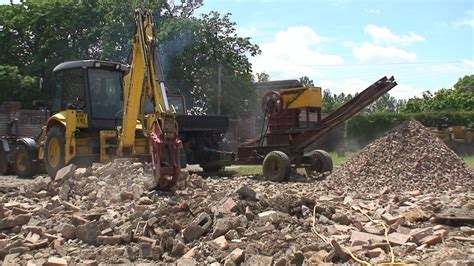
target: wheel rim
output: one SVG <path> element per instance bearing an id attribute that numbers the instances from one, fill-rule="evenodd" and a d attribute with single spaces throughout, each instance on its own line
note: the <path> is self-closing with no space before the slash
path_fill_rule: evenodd
<path id="1" fill-rule="evenodd" d="M 17 156 L 16 165 L 18 170 L 23 171 L 25 171 L 27 167 L 27 163 L 28 157 L 27 159 L 27 154 L 23 152 L 20 152 Z"/>
<path id="2" fill-rule="evenodd" d="M 58 166 L 59 165 L 60 157 L 60 144 L 57 138 L 53 138 L 49 141 L 48 148 L 48 162 L 50 166 L 54 168 Z"/>

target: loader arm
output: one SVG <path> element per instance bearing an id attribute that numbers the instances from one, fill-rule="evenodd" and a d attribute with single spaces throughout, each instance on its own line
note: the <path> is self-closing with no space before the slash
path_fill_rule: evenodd
<path id="1" fill-rule="evenodd" d="M 135 14 L 135 31 L 130 71 L 124 78 L 124 103 L 122 127 L 119 131 L 119 137 L 118 156 L 134 156 L 134 144 L 136 139 L 137 121 L 141 122 L 144 135 L 150 138 L 150 152 L 152 156 L 153 166 L 158 187 L 162 188 L 172 186 L 179 174 L 179 156 L 178 151 L 181 144 L 177 132 L 176 114 L 174 108 L 168 104 L 165 86 L 159 60 L 158 43 L 154 35 L 152 14 L 149 10 L 136 9 Z M 145 114 L 145 105 L 153 104 L 153 114 Z"/>

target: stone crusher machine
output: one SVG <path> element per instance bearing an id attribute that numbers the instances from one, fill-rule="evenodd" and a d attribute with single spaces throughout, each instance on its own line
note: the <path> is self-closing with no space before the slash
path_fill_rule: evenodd
<path id="1" fill-rule="evenodd" d="M 333 167 L 332 160 L 328 153 L 322 150 L 314 150 L 306 154 L 304 150 L 311 144 L 319 139 L 324 135 L 344 122 L 375 101 L 384 94 L 397 85 L 393 77 L 389 78 L 384 77 L 373 84 L 325 118 L 321 119 L 322 96 L 321 88 L 317 87 L 294 88 L 267 92 L 262 99 L 262 110 L 264 114 L 263 131 L 260 137 L 239 147 L 235 155 L 236 164 L 262 164 L 263 175 L 267 180 L 276 181 L 284 181 L 288 180 L 292 169 L 304 168 L 309 176 L 318 173 L 332 172 Z M 310 116 L 316 116 L 316 122 L 310 121 Z"/>

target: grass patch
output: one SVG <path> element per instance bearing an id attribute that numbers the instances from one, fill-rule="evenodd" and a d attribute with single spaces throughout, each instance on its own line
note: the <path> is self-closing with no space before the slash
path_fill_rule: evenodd
<path id="1" fill-rule="evenodd" d="M 464 156 L 462 157 L 464 160 L 469 166 L 474 168 L 474 155 L 470 155 L 468 156 Z"/>

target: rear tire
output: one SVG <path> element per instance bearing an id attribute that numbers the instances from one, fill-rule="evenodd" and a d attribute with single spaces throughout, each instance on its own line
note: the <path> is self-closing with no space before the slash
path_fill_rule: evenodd
<path id="1" fill-rule="evenodd" d="M 305 168 L 307 176 L 315 175 L 313 174 L 317 173 L 321 173 L 332 172 L 333 168 L 333 164 L 332 160 L 330 156 L 326 151 L 322 150 L 314 150 L 309 153 L 309 155 L 311 162 L 311 166 Z"/>
<path id="2" fill-rule="evenodd" d="M 280 151 L 272 151 L 266 155 L 262 166 L 262 170 L 264 177 L 268 180 L 276 182 L 285 181 L 289 180 L 291 168 L 290 161 L 287 155 Z"/>
<path id="3" fill-rule="evenodd" d="M 20 178 L 31 178 L 38 172 L 38 168 L 36 163 L 34 154 L 30 151 L 23 145 L 19 145 L 16 150 L 15 152 L 13 166 L 15 172 L 18 176 Z"/>
<path id="4" fill-rule="evenodd" d="M 4 151 L 0 149 L 0 175 L 4 175 L 7 174 L 8 170 L 8 159 L 6 154 L 5 151 Z"/>
<path id="5" fill-rule="evenodd" d="M 51 177 L 53 179 L 55 178 L 57 171 L 65 166 L 65 140 L 64 131 L 62 127 L 57 126 L 53 126 L 47 133 L 45 142 L 44 151 L 44 162 L 46 171 Z"/>

